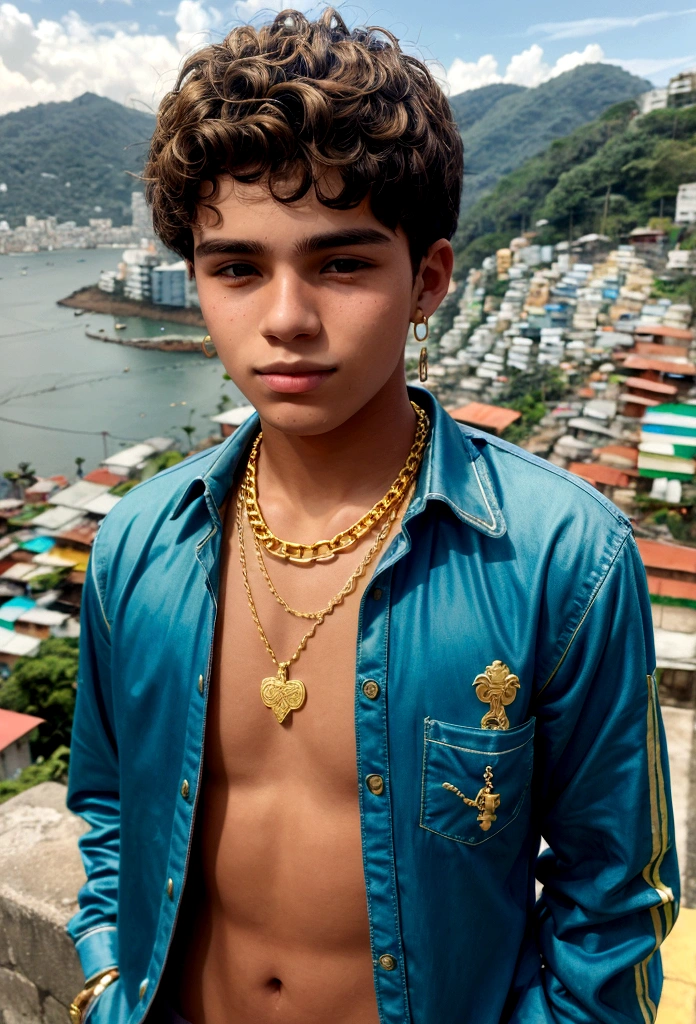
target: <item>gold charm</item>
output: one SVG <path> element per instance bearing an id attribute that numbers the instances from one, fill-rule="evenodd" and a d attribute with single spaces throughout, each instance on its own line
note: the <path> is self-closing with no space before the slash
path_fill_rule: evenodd
<path id="1" fill-rule="evenodd" d="M 510 705 L 516 697 L 516 691 L 521 686 L 518 677 L 510 672 L 508 666 L 499 660 L 494 660 L 492 664 L 486 667 L 485 673 L 477 675 L 472 685 L 476 688 L 476 695 L 482 702 L 490 704 L 490 710 L 481 718 L 481 728 L 491 730 L 508 730 L 510 726 L 504 707 Z"/>
<path id="2" fill-rule="evenodd" d="M 305 701 L 306 691 L 303 682 L 299 680 L 287 680 L 288 663 L 280 663 L 277 676 L 264 678 L 261 685 L 261 696 L 264 704 L 273 711 L 277 720 L 281 724 L 290 712 L 300 709 Z"/>
<path id="3" fill-rule="evenodd" d="M 443 788 L 454 793 L 467 805 L 480 810 L 477 819 L 481 828 L 484 832 L 489 830 L 493 821 L 498 820 L 495 811 L 500 807 L 500 795 L 493 792 L 493 773 L 492 766 L 488 765 L 484 773 L 484 784 L 474 800 L 465 796 L 457 787 L 448 782 L 442 783 Z"/>
<path id="4" fill-rule="evenodd" d="M 477 818 L 481 829 L 485 831 L 489 830 L 492 822 L 496 820 L 497 816 L 494 812 L 500 807 L 500 795 L 493 792 L 493 772 L 491 766 L 487 766 L 484 773 L 484 778 L 485 786 L 481 788 L 476 798 L 476 804 L 480 812 Z"/>

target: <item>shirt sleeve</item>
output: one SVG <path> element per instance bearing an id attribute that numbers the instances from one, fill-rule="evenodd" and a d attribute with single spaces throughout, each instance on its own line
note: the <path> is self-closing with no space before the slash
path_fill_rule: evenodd
<path id="1" fill-rule="evenodd" d="M 659 946 L 672 927 L 678 909 L 679 885 L 665 736 L 657 697 L 652 619 L 645 572 L 632 535 L 628 532 L 538 697 L 535 802 L 539 830 L 550 847 L 537 860 L 537 876 L 543 887 L 524 954 L 520 958 L 510 1012 L 503 1018 L 512 1024 L 618 1024 L 654 1022 L 662 984 Z"/>
<path id="2" fill-rule="evenodd" d="M 120 823 L 119 774 L 118 752 L 112 722 L 110 629 L 100 591 L 97 555 L 98 544 L 95 540 L 86 574 L 82 598 L 79 665 L 76 704 L 72 735 L 67 804 L 70 810 L 84 819 L 91 827 L 78 842 L 87 878 L 78 895 L 79 911 L 68 923 L 67 930 L 74 942 L 87 980 L 117 964 L 117 901 L 119 866 Z"/>

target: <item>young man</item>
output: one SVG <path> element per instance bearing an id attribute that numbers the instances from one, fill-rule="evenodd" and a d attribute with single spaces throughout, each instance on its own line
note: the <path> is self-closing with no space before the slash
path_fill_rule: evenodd
<path id="1" fill-rule="evenodd" d="M 406 389 L 403 348 L 411 324 L 420 338 L 448 288 L 462 176 L 461 142 L 446 101 L 430 74 L 385 32 L 350 32 L 329 9 L 315 24 L 290 11 L 259 31 L 244 26 L 190 58 L 160 109 L 146 174 L 156 229 L 195 274 L 205 320 L 223 365 L 258 412 L 232 438 L 135 488 L 106 519 L 94 546 L 84 597 L 81 661 L 68 804 L 93 827 L 80 841 L 88 879 L 70 927 L 88 980 L 72 1013 L 95 1024 L 189 1021 L 193 1024 L 516 1024 L 653 1021 L 662 983 L 658 947 L 674 920 L 678 886 L 664 740 L 656 694 L 649 599 L 628 520 L 594 488 L 507 443 L 456 424 L 424 389 Z M 535 872 L 544 890 L 535 902 Z"/>

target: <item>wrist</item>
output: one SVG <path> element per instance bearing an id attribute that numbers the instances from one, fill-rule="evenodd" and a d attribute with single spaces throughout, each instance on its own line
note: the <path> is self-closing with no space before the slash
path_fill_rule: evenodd
<path id="1" fill-rule="evenodd" d="M 93 1001 L 100 996 L 107 987 L 118 979 L 119 973 L 118 968 L 111 968 L 89 980 L 84 988 L 75 997 L 70 1007 L 70 1014 L 71 1024 L 82 1024 L 87 1010 Z"/>

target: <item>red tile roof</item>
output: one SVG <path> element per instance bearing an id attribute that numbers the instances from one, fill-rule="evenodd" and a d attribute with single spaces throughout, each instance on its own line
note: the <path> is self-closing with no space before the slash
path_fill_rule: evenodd
<path id="1" fill-rule="evenodd" d="M 594 449 L 592 453 L 596 456 L 603 455 L 615 456 L 630 461 L 633 466 L 637 466 L 638 454 L 638 449 L 634 447 L 619 445 L 608 445 L 603 447 Z"/>
<path id="2" fill-rule="evenodd" d="M 685 581 L 655 577 L 648 575 L 648 586 L 650 594 L 657 596 L 662 596 L 685 600 L 696 601 L 696 583 Z"/>
<path id="3" fill-rule="evenodd" d="M 625 360 L 624 367 L 628 369 L 666 373 L 685 376 L 696 376 L 696 366 L 690 363 L 680 363 L 665 359 L 651 358 L 645 358 L 638 355 L 629 354 Z"/>
<path id="4" fill-rule="evenodd" d="M 104 485 L 109 487 L 113 487 L 124 481 L 124 477 L 115 474 L 104 468 L 99 467 L 85 475 L 83 479 L 92 483 Z"/>
<path id="5" fill-rule="evenodd" d="M 639 377 L 633 377 L 626 380 L 626 386 L 631 389 L 665 395 L 673 395 L 677 394 L 678 390 L 674 385 L 649 380 Z"/>
<path id="6" fill-rule="evenodd" d="M 0 708 L 0 751 L 2 751 L 45 721 L 37 717 Z"/>
<path id="7" fill-rule="evenodd" d="M 667 358 L 670 356 L 684 357 L 687 351 L 685 346 L 675 346 L 661 343 L 659 344 L 637 340 L 632 350 L 636 354 L 648 357 L 654 356 L 658 358 Z"/>
<path id="8" fill-rule="evenodd" d="M 613 467 L 598 463 L 588 464 L 575 462 L 570 464 L 569 471 L 585 479 L 595 485 L 600 484 L 618 487 L 625 487 L 629 484 L 630 478 L 626 473 Z"/>
<path id="9" fill-rule="evenodd" d="M 689 342 L 693 341 L 694 335 L 690 329 L 683 329 L 666 325 L 640 325 L 636 327 L 634 335 L 652 335 L 658 337 L 668 337 Z"/>
<path id="10" fill-rule="evenodd" d="M 91 522 L 91 521 L 62 532 L 57 535 L 57 539 L 62 542 L 66 542 L 82 544 L 91 547 L 96 536 L 99 526 L 97 521 Z"/>
<path id="11" fill-rule="evenodd" d="M 500 432 L 521 417 L 521 413 L 518 411 L 484 403 L 472 402 L 464 406 L 450 411 L 450 415 L 456 420 L 483 429 L 489 429 Z"/>
<path id="12" fill-rule="evenodd" d="M 696 548 L 687 547 L 640 538 L 635 538 L 643 562 L 647 569 L 652 568 L 664 570 L 679 571 L 696 575 Z"/>

